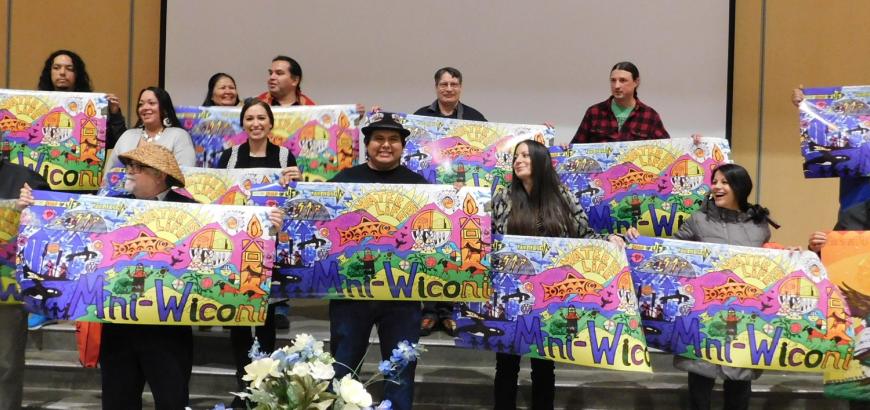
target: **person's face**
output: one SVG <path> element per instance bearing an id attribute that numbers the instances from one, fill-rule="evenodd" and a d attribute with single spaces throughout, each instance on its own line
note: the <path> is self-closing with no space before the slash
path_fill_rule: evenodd
<path id="1" fill-rule="evenodd" d="M 290 64 L 282 60 L 277 61 L 273 61 L 269 70 L 268 71 L 269 75 L 267 84 L 270 94 L 281 96 L 294 92 L 299 83 L 299 79 L 291 74 L 290 69 Z"/>
<path id="2" fill-rule="evenodd" d="M 716 171 L 713 176 L 711 186 L 711 192 L 715 205 L 721 208 L 735 210 L 739 210 L 739 208 L 736 197 L 729 183 L 722 173 L 718 171 Z"/>
<path id="3" fill-rule="evenodd" d="M 222 77 L 216 82 L 212 92 L 212 101 L 219 106 L 232 106 L 236 104 L 237 96 L 238 96 L 235 83 L 230 79 L 226 77 Z"/>
<path id="4" fill-rule="evenodd" d="M 632 74 L 628 71 L 616 69 L 611 72 L 610 77 L 611 92 L 613 97 L 618 100 L 625 100 L 633 97 L 636 88 L 639 84 L 639 78 L 636 80 L 632 78 Z"/>
<path id="5" fill-rule="evenodd" d="M 65 54 L 62 54 L 55 57 L 51 66 L 51 79 L 54 89 L 58 91 L 72 90 L 75 84 L 76 78 L 75 68 L 71 57 Z"/>
<path id="6" fill-rule="evenodd" d="M 140 96 L 137 112 L 139 117 L 142 121 L 143 125 L 150 128 L 155 128 L 161 126 L 161 119 L 159 102 L 154 92 L 150 90 L 145 90 Z"/>
<path id="7" fill-rule="evenodd" d="M 398 131 L 385 129 L 377 129 L 372 132 L 369 142 L 366 146 L 369 164 L 374 168 L 384 170 L 393 168 L 399 164 L 403 148 L 401 135 Z"/>
<path id="8" fill-rule="evenodd" d="M 166 177 L 165 174 L 153 168 L 131 160 L 126 166 L 126 177 L 129 184 L 127 189 L 138 199 L 147 199 L 152 198 L 166 189 L 165 182 Z"/>
<path id="9" fill-rule="evenodd" d="M 462 85 L 460 81 L 449 73 L 444 72 L 436 84 L 436 90 L 439 102 L 443 104 L 456 104 L 460 99 L 462 89 Z"/>
<path id="10" fill-rule="evenodd" d="M 526 182 L 531 181 L 532 173 L 532 165 L 528 147 L 526 143 L 522 143 L 517 146 L 515 151 L 513 163 L 513 171 L 522 182 Z"/>
<path id="11" fill-rule="evenodd" d="M 267 137 L 271 131 L 272 125 L 265 109 L 259 105 L 252 105 L 245 113 L 243 120 L 243 128 L 248 135 L 248 139 L 257 141 Z"/>

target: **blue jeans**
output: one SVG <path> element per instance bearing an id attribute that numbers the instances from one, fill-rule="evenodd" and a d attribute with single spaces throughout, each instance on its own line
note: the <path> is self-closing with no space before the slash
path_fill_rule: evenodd
<path id="1" fill-rule="evenodd" d="M 344 364 L 356 370 L 364 358 L 369 342 L 369 338 L 372 326 L 377 325 L 382 360 L 388 359 L 399 342 L 405 340 L 412 343 L 418 343 L 421 317 L 420 302 L 332 300 L 329 308 L 330 323 L 330 350 L 336 361 Z M 393 409 L 400 410 L 412 409 L 414 378 L 416 363 L 413 363 L 396 378 L 399 383 L 385 382 L 383 398 L 391 401 Z M 335 364 L 336 377 L 339 379 L 351 371 L 346 367 Z"/>

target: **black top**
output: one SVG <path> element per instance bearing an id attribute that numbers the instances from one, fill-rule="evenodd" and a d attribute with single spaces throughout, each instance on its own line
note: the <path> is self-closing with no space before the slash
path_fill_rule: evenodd
<path id="1" fill-rule="evenodd" d="M 452 114 L 448 116 L 442 114 L 438 106 L 437 100 L 430 105 L 419 108 L 414 114 L 418 115 L 434 117 L 448 118 L 468 120 L 479 121 L 487 121 L 483 114 L 471 107 L 460 102 Z"/>
<path id="2" fill-rule="evenodd" d="M 401 165 L 391 170 L 385 171 L 378 171 L 369 167 L 367 162 L 344 170 L 335 175 L 329 182 L 363 183 L 368 182 L 394 184 L 428 184 L 428 181 L 420 175 Z"/>
<path id="3" fill-rule="evenodd" d="M 250 157 L 250 147 L 248 142 L 243 143 L 238 147 L 237 160 L 234 168 L 281 168 L 280 159 L 280 151 L 281 147 L 272 143 L 267 140 L 266 157 Z M 233 147 L 222 151 L 217 168 L 226 169 L 230 158 Z M 287 166 L 297 166 L 297 162 L 292 152 L 288 152 Z"/>
<path id="4" fill-rule="evenodd" d="M 839 213 L 837 222 L 834 228 L 835 231 L 850 231 L 854 230 L 861 231 L 870 229 L 870 201 L 865 201 L 852 206 L 844 210 Z"/>
<path id="5" fill-rule="evenodd" d="M 15 199 L 19 198 L 21 189 L 26 182 L 33 190 L 51 190 L 45 179 L 36 172 L 25 166 L 18 165 L 9 162 L 0 155 L 0 185 L 0 199 Z"/>

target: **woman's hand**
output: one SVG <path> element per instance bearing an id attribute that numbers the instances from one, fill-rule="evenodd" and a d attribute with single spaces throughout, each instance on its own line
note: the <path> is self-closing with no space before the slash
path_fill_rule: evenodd
<path id="1" fill-rule="evenodd" d="M 818 231 L 811 234 L 809 238 L 808 245 L 808 249 L 816 253 L 820 253 L 822 248 L 823 248 L 827 241 L 827 236 L 825 232 Z"/>
<path id="2" fill-rule="evenodd" d="M 639 230 L 635 227 L 631 227 L 623 234 L 624 238 L 631 242 L 635 241 L 640 235 Z"/>
<path id="3" fill-rule="evenodd" d="M 106 94 L 107 102 L 108 102 L 109 110 L 112 114 L 116 114 L 121 111 L 120 110 L 120 106 L 119 99 L 116 95 L 112 94 Z"/>
<path id="4" fill-rule="evenodd" d="M 28 206 L 33 205 L 34 201 L 32 194 L 32 188 L 25 182 L 23 186 L 20 190 L 19 198 L 16 202 L 16 207 L 18 210 L 22 210 Z"/>
<path id="5" fill-rule="evenodd" d="M 616 245 L 621 249 L 624 249 L 626 244 L 622 237 L 618 235 L 611 235 L 608 237 L 608 241 Z"/>
<path id="6" fill-rule="evenodd" d="M 272 207 L 269 212 L 269 219 L 272 224 L 275 231 L 279 231 L 283 226 L 283 222 L 285 215 L 284 211 L 276 207 Z"/>
<path id="7" fill-rule="evenodd" d="M 300 169 L 296 166 L 292 166 L 281 169 L 281 176 L 279 182 L 282 186 L 286 186 L 292 181 L 297 181 L 301 180 L 302 174 Z"/>
<path id="8" fill-rule="evenodd" d="M 701 145 L 703 136 L 699 133 L 695 133 L 691 135 L 691 136 L 693 143 L 695 146 L 699 146 Z"/>
<path id="9" fill-rule="evenodd" d="M 798 107 L 805 97 L 803 91 L 802 92 L 803 87 L 802 83 L 798 88 L 793 89 L 793 92 L 791 98 L 792 103 L 797 107 Z"/>

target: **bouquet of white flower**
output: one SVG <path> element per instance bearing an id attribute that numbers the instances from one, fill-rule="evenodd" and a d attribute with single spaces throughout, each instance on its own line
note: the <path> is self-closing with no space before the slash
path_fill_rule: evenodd
<path id="1" fill-rule="evenodd" d="M 380 363 L 378 373 L 363 384 L 349 374 L 340 379 L 334 379 L 335 374 L 333 366 L 336 362 L 331 355 L 323 350 L 323 342 L 317 340 L 308 334 L 297 334 L 291 346 L 286 346 L 268 355 L 259 351 L 259 345 L 256 339 L 249 354 L 253 362 L 245 367 L 246 374 L 242 378 L 249 383 L 245 392 L 232 393 L 253 403 L 256 410 L 289 409 L 307 410 L 312 409 L 358 410 L 367 409 L 383 410 L 392 408 L 388 399 L 374 407 L 371 395 L 367 392 L 366 387 L 377 380 L 377 376 L 383 376 L 384 381 L 396 383 L 395 378 L 426 349 L 423 346 L 402 341 L 393 352 L 391 358 Z M 330 381 L 333 386 L 333 391 L 329 391 Z"/>

